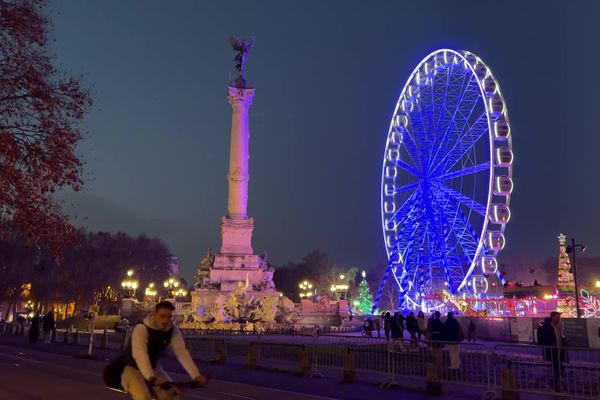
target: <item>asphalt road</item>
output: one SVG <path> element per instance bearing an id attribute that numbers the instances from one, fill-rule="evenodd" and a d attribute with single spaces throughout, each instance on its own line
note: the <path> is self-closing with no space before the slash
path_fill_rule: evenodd
<path id="1" fill-rule="evenodd" d="M 90 360 L 44 351 L 0 345 L 0 400 L 74 400 L 78 399 L 93 400 L 128 400 L 127 395 L 105 388 L 101 381 L 101 371 L 104 365 L 96 360 Z M 331 397 L 318 396 L 248 384 L 219 380 L 213 380 L 209 388 L 189 390 L 181 395 L 182 400 L 200 399 L 205 400 L 251 400 L 265 399 L 308 400 L 331 399 Z M 173 379 L 179 375 L 171 373 Z M 181 375 L 179 379 L 186 379 Z"/>
<path id="2" fill-rule="evenodd" d="M 324 378 L 305 378 L 295 372 L 298 363 L 286 363 L 285 371 L 279 368 L 268 368 L 251 369 L 246 366 L 246 355 L 236 355 L 235 346 L 230 346 L 230 358 L 226 364 L 206 363 L 212 358 L 202 351 L 196 353 L 200 368 L 214 377 L 208 388 L 189 390 L 183 394 L 182 400 L 202 399 L 207 400 L 268 400 L 272 399 L 297 400 L 328 399 L 361 400 L 373 398 L 379 400 L 390 400 L 394 399 L 419 400 L 430 399 L 423 391 L 423 379 L 408 376 L 401 379 L 400 386 L 385 390 L 372 383 L 381 382 L 384 377 L 379 371 L 373 378 L 361 371 L 362 381 L 350 384 L 341 384 L 341 370 L 329 371 L 324 364 Z M 92 360 L 79 357 L 86 352 L 86 347 L 58 342 L 50 344 L 40 343 L 33 345 L 28 343 L 25 337 L 0 335 L 0 400 L 97 400 L 128 400 L 129 396 L 104 388 L 101 376 L 102 370 L 109 360 L 121 353 L 113 348 L 106 349 L 97 348 L 93 351 L 97 358 Z M 444 395 L 438 396 L 436 400 L 481 400 L 482 388 L 458 382 L 451 385 L 444 385 Z M 179 380 L 187 379 L 177 361 L 172 356 L 160 361 L 173 378 Z M 553 396 L 534 396 L 527 392 L 526 399 L 553 398 Z M 464 371 L 473 374 L 472 370 Z"/>

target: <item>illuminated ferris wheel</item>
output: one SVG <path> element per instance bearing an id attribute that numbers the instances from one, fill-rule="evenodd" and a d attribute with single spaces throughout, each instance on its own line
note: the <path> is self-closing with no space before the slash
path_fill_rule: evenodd
<path id="1" fill-rule="evenodd" d="M 509 120 L 505 102 L 498 83 L 490 69 L 479 57 L 470 52 L 441 49 L 426 56 L 412 72 L 401 93 L 390 124 L 383 161 L 381 192 L 381 209 L 383 234 L 389 262 L 373 307 L 374 312 L 386 281 L 391 275 L 400 288 L 399 308 L 424 307 L 426 296 L 446 290 L 454 295 L 485 296 L 495 275 L 504 283 L 495 257 L 505 246 L 504 231 L 510 216 L 510 198 L 513 187 L 512 174 L 513 155 Z"/>

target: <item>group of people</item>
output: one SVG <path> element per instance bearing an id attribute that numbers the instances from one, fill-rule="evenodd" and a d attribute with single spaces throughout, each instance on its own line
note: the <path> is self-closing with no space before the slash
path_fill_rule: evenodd
<path id="1" fill-rule="evenodd" d="M 43 341 L 48 344 L 49 344 L 56 333 L 56 325 L 53 311 L 50 311 L 41 317 L 39 311 L 31 318 L 30 325 L 29 333 L 28 335 L 30 343 L 34 344 L 37 343 L 39 336 L 43 333 Z"/>
<path id="2" fill-rule="evenodd" d="M 404 331 L 408 332 L 410 339 L 409 347 L 413 349 L 419 347 L 419 342 L 424 338 L 431 347 L 435 355 L 441 360 L 441 349 L 447 344 L 450 361 L 450 370 L 456 370 L 460 369 L 459 343 L 465 339 L 464 331 L 452 312 L 448 312 L 445 321 L 441 321 L 441 312 L 435 311 L 427 320 L 422 310 L 415 315 L 414 311 L 405 317 L 397 310 L 393 315 L 389 312 L 382 313 L 381 318 L 367 318 L 363 328 L 369 337 L 373 331 L 377 331 L 377 336 L 381 338 L 381 321 L 383 321 L 383 331 L 387 340 L 398 341 L 404 339 Z M 470 319 L 468 327 L 468 337 L 469 341 L 474 339 L 476 327 L 474 321 Z"/>
<path id="3" fill-rule="evenodd" d="M 364 329 L 368 331 L 377 331 L 377 336 L 381 338 L 381 321 L 383 321 L 383 328 L 386 340 L 398 340 L 404 338 L 404 332 L 407 331 L 412 343 L 417 343 L 423 338 L 435 341 L 453 341 L 455 337 L 462 337 L 461 342 L 464 338 L 464 334 L 460 325 L 454 318 L 454 313 L 448 312 L 446 322 L 440 322 L 441 315 L 439 311 L 433 312 L 427 320 L 423 312 L 419 311 L 415 317 L 414 311 L 405 317 L 398 310 L 392 316 L 390 312 L 382 312 L 381 319 L 377 318 L 374 319 L 370 318 L 366 318 Z M 476 324 L 470 319 L 468 329 L 468 339 L 473 341 L 475 334 Z"/>

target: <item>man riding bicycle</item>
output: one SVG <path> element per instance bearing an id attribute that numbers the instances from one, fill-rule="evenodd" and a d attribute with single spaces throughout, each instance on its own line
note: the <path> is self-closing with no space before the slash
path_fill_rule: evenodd
<path id="1" fill-rule="evenodd" d="M 172 322 L 174 306 L 170 301 L 163 301 L 155 305 L 155 312 L 144 319 L 143 323 L 136 325 L 132 333 L 123 355 L 123 360 L 125 367 L 121 375 L 121 387 L 131 395 L 133 400 L 152 400 L 151 388 L 157 400 L 177 400 L 176 390 L 160 388 L 161 386 L 171 380 L 163 369 L 158 364 L 159 359 L 166 348 L 170 345 L 177 359 L 193 380 L 203 384 L 208 383 L 208 378 L 199 371 L 185 345 L 183 337 L 179 329 Z"/>

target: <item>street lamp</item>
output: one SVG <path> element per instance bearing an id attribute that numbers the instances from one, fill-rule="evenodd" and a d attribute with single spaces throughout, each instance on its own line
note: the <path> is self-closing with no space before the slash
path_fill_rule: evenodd
<path id="1" fill-rule="evenodd" d="M 600 288 L 600 280 L 597 280 L 595 283 L 595 287 L 598 288 Z"/>
<path id="2" fill-rule="evenodd" d="M 577 277 L 576 262 L 576 253 L 577 249 L 580 249 L 582 253 L 586 250 L 586 246 L 582 244 L 575 244 L 575 240 L 572 236 L 572 241 L 571 245 L 566 247 L 566 253 L 572 253 L 572 266 L 573 276 L 575 288 L 575 292 L 576 308 L 577 318 L 580 318 L 579 294 Z"/>
<path id="3" fill-rule="evenodd" d="M 345 299 L 347 293 L 346 293 L 349 288 L 350 287 L 346 284 L 332 284 L 330 288 L 330 290 L 334 296 L 338 291 L 340 299 Z"/>
<path id="4" fill-rule="evenodd" d="M 148 287 L 145 290 L 145 296 L 149 298 L 153 298 L 157 295 L 157 291 L 155 288 L 155 284 L 153 283 L 149 283 Z"/>
<path id="5" fill-rule="evenodd" d="M 180 288 L 181 289 L 176 290 L 174 294 L 174 296 L 175 298 L 179 297 L 183 297 L 187 296 L 188 293 L 186 289 Z"/>
<path id="6" fill-rule="evenodd" d="M 313 290 L 313 285 L 310 281 L 305 280 L 299 284 L 300 292 L 299 294 L 300 298 L 310 298 L 314 295 Z"/>
<path id="7" fill-rule="evenodd" d="M 164 287 L 167 289 L 168 295 L 171 298 L 173 298 L 175 294 L 175 289 L 180 285 L 179 281 L 173 278 L 169 278 L 163 282 Z"/>
<path id="8" fill-rule="evenodd" d="M 123 280 L 121 283 L 122 288 L 124 289 L 126 293 L 126 297 L 132 297 L 134 296 L 138 286 L 138 281 L 134 279 L 132 279 L 133 273 L 133 269 L 132 271 L 131 269 L 127 271 L 127 279 Z"/>

